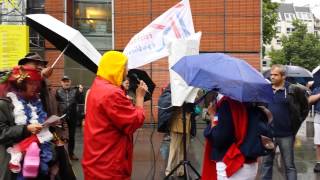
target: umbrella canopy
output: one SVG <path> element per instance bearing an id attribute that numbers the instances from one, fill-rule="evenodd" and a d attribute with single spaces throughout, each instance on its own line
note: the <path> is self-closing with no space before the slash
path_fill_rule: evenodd
<path id="1" fill-rule="evenodd" d="M 207 53 L 209 54 L 204 54 L 189 56 L 185 56 L 171 68 L 175 71 L 186 81 L 188 85 L 209 90 L 215 89 L 222 94 L 241 102 L 271 102 L 273 98 L 273 94 L 271 84 L 255 69 L 243 60 L 239 59 L 220 53 Z"/>
<path id="2" fill-rule="evenodd" d="M 285 65 L 286 71 L 286 80 L 290 82 L 291 83 L 298 83 L 304 85 L 306 85 L 307 82 L 312 80 L 313 78 L 313 77 L 312 73 L 308 70 L 304 68 L 299 66 Z M 270 79 L 270 71 L 271 71 L 270 69 L 266 71 L 263 74 L 264 77 Z"/>
<path id="3" fill-rule="evenodd" d="M 155 84 L 146 72 L 146 71 L 138 69 L 130 69 L 127 76 L 129 79 L 130 83 L 129 87 L 129 91 L 133 91 L 131 92 L 135 93 L 135 91 L 138 86 L 139 81 L 142 80 L 145 82 L 148 87 L 148 91 L 145 96 L 144 100 L 146 101 L 151 99 L 152 95 L 153 92 L 156 86 Z"/>
<path id="4" fill-rule="evenodd" d="M 312 73 L 308 70 L 304 68 L 299 66 L 285 65 L 286 71 L 286 76 L 289 77 L 311 77 L 311 78 L 313 77 Z M 270 69 L 268 70 L 263 73 L 264 77 L 269 78 L 270 76 Z"/>
<path id="5" fill-rule="evenodd" d="M 64 54 L 68 56 L 83 66 L 87 68 L 92 72 L 96 72 L 98 63 L 101 57 L 101 55 L 85 37 L 78 31 L 58 20 L 51 16 L 47 14 L 31 14 L 26 16 L 27 18 L 27 24 L 42 35 L 46 39 L 54 45 L 58 49 L 62 51 L 65 50 Z"/>

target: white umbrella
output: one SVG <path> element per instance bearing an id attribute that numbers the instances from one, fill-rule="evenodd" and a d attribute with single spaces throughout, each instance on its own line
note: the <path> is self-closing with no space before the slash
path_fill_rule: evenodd
<path id="1" fill-rule="evenodd" d="M 30 14 L 26 15 L 27 19 L 27 24 L 42 35 L 46 39 L 52 43 L 56 48 L 62 51 L 62 52 L 59 56 L 56 61 L 58 60 L 63 53 L 90 70 L 96 73 L 98 63 L 101 57 L 101 55 L 87 39 L 78 31 L 51 16 L 47 14 Z M 54 66 L 56 62 L 52 65 Z"/>

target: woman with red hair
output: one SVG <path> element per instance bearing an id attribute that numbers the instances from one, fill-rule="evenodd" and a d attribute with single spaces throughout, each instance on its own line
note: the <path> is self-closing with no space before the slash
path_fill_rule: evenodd
<path id="1" fill-rule="evenodd" d="M 24 170 L 21 164 L 25 150 L 28 148 L 31 143 L 36 142 L 40 150 L 40 155 L 39 169 L 35 178 L 38 179 L 47 179 L 49 171 L 48 163 L 52 158 L 52 152 L 50 143 L 48 142 L 52 137 L 52 136 L 47 128 L 43 128 L 41 124 L 46 120 L 47 114 L 44 110 L 41 102 L 39 98 L 40 84 L 42 79 L 39 70 L 30 66 L 16 66 L 4 76 L 2 77 L 0 87 L 0 180 L 5 179 L 23 179 L 27 178 L 25 172 L 23 175 L 22 171 Z M 26 140 L 30 140 L 30 142 L 26 142 Z M 26 146 L 25 149 L 21 147 Z"/>

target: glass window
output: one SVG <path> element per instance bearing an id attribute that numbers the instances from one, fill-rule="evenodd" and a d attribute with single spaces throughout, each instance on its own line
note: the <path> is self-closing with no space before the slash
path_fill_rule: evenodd
<path id="1" fill-rule="evenodd" d="M 296 15 L 298 19 L 302 19 L 302 17 L 301 12 L 297 12 Z"/>
<path id="2" fill-rule="evenodd" d="M 290 14 L 292 20 L 296 19 L 296 18 L 295 14 Z"/>
<path id="3" fill-rule="evenodd" d="M 45 13 L 44 4 L 45 3 L 44 0 L 28 0 L 27 3 L 27 14 L 34 14 L 41 13 Z"/>
<path id="4" fill-rule="evenodd" d="M 27 14 L 35 14 L 40 13 L 38 14 L 45 13 L 44 0 L 28 0 L 27 3 Z M 31 48 L 43 48 L 44 46 L 45 41 L 43 37 L 37 32 L 30 27 L 29 33 L 30 45 Z"/>
<path id="5" fill-rule="evenodd" d="M 312 20 L 312 16 L 311 13 L 305 13 L 307 14 L 307 18 L 308 20 Z"/>
<path id="6" fill-rule="evenodd" d="M 283 14 L 285 15 L 286 22 L 287 21 L 291 21 L 292 20 L 290 14 L 288 13 Z"/>
<path id="7" fill-rule="evenodd" d="M 109 1 L 76 1 L 75 6 L 75 28 L 76 28 L 82 33 L 87 36 L 102 36 L 111 35 L 112 31 L 112 11 L 111 2 Z"/>
<path id="8" fill-rule="evenodd" d="M 266 67 L 267 65 L 267 61 L 265 60 L 262 61 L 262 66 Z"/>

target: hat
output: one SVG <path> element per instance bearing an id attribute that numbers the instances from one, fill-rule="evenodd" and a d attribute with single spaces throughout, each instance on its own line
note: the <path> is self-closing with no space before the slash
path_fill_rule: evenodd
<path id="1" fill-rule="evenodd" d="M 48 63 L 49 62 L 45 60 L 41 58 L 41 57 L 38 53 L 34 52 L 30 52 L 32 53 L 29 53 L 23 58 L 18 61 L 18 65 L 23 65 L 31 61 L 34 61 L 44 63 L 44 65 L 47 65 Z"/>
<path id="2" fill-rule="evenodd" d="M 64 75 L 61 80 L 63 81 L 64 80 L 72 80 L 66 75 Z"/>
<path id="3" fill-rule="evenodd" d="M 41 74 L 38 70 L 31 66 L 23 65 L 25 66 L 17 66 L 13 67 L 13 68 L 10 75 L 8 79 L 10 81 L 17 81 L 15 82 L 20 83 L 26 79 L 29 80 L 38 81 L 42 80 Z"/>

